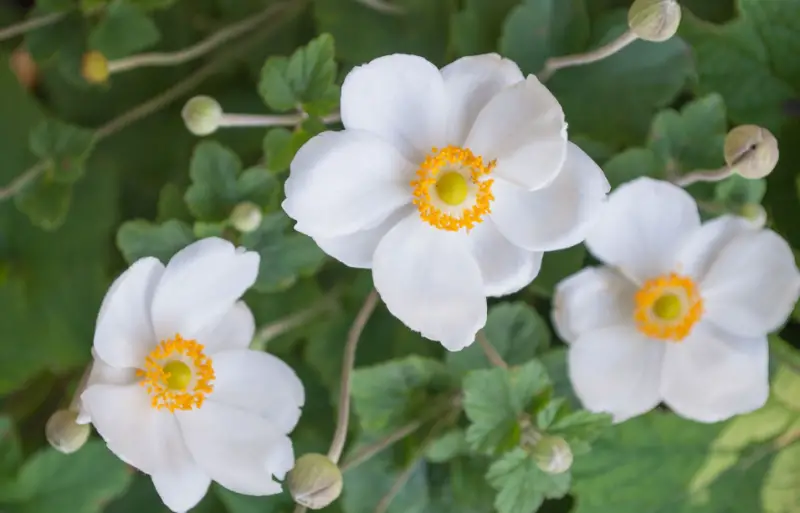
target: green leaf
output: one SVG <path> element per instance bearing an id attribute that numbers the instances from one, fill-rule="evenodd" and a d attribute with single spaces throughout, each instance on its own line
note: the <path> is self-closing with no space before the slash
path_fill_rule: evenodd
<path id="1" fill-rule="evenodd" d="M 716 184 L 714 194 L 715 200 L 725 207 L 726 210 L 732 212 L 739 212 L 744 205 L 753 204 L 760 204 L 766 194 L 767 186 L 767 182 L 763 179 L 747 179 L 738 175 L 734 175 Z"/>
<path id="2" fill-rule="evenodd" d="M 33 224 L 43 229 L 51 231 L 60 227 L 64 222 L 69 211 L 72 198 L 72 185 L 52 179 L 52 167 L 41 176 L 36 178 L 22 189 L 15 197 L 15 202 L 20 211 L 26 214 Z"/>
<path id="3" fill-rule="evenodd" d="M 631 148 L 611 158 L 603 167 L 603 169 L 610 184 L 615 188 L 625 183 L 640 177 L 660 178 L 664 173 L 664 166 L 654 151 L 648 148 Z"/>
<path id="4" fill-rule="evenodd" d="M 271 57 L 266 61 L 262 70 L 259 85 L 259 91 L 263 99 L 271 109 L 282 112 L 296 109 L 298 105 L 302 105 L 305 112 L 317 115 L 323 115 L 331 112 L 338 102 L 339 88 L 334 83 L 337 72 L 337 66 L 334 57 L 334 39 L 328 34 L 323 34 L 295 51 L 290 58 L 282 57 Z"/>
<path id="5" fill-rule="evenodd" d="M 173 219 L 188 222 L 193 220 L 191 213 L 188 209 L 184 199 L 184 191 L 177 185 L 173 183 L 168 183 L 162 187 L 159 194 L 156 221 L 160 223 Z"/>
<path id="6" fill-rule="evenodd" d="M 100 21 L 92 30 L 89 35 L 89 45 L 92 50 L 98 51 L 110 60 L 122 58 L 138 52 L 147 48 L 158 42 L 161 36 L 156 24 L 139 8 L 126 0 L 112 0 Z"/>
<path id="7" fill-rule="evenodd" d="M 570 446 L 573 454 L 577 455 L 588 451 L 589 445 L 605 432 L 613 424 L 611 415 L 593 413 L 585 410 L 563 413 L 557 414 L 553 422 L 547 426 L 547 433 L 561 436 Z"/>
<path id="8" fill-rule="evenodd" d="M 654 119 L 651 127 L 649 147 L 658 155 L 664 165 L 671 168 L 677 173 L 684 173 L 699 169 L 712 169 L 724 165 L 724 141 L 727 131 L 727 123 L 725 107 L 722 97 L 717 94 L 712 94 L 687 104 L 679 113 L 673 110 L 666 110 L 658 113 Z"/>
<path id="9" fill-rule="evenodd" d="M 196 145 L 190 165 L 190 175 L 192 182 L 185 194 L 185 200 L 188 207 L 198 220 L 207 221 L 221 221 L 226 219 L 237 204 L 244 201 L 250 201 L 262 207 L 269 203 L 277 189 L 275 178 L 263 168 L 254 168 L 241 172 L 241 162 L 236 154 L 219 143 L 212 141 L 204 141 Z"/>
<path id="10" fill-rule="evenodd" d="M 228 513 L 277 513 L 291 509 L 293 504 L 290 498 L 285 495 L 275 496 L 253 496 L 243 495 L 236 493 L 217 485 L 213 485 L 213 490 L 225 507 Z"/>
<path id="11" fill-rule="evenodd" d="M 464 9 L 454 14 L 452 18 L 451 31 L 452 42 L 458 54 L 462 56 L 486 53 L 495 51 L 501 36 L 501 31 L 503 23 L 510 11 L 518 4 L 519 0 L 465 0 Z"/>
<path id="12" fill-rule="evenodd" d="M 243 235 L 241 241 L 244 246 L 259 253 L 261 257 L 259 274 L 253 289 L 262 292 L 274 292 L 284 290 L 292 286 L 300 276 L 311 276 L 317 272 L 326 259 L 325 255 L 311 238 L 303 234 L 297 233 L 283 233 L 290 222 L 283 212 L 278 212 L 264 217 L 261 226 L 256 230 Z"/>
<path id="13" fill-rule="evenodd" d="M 32 57 L 39 63 L 46 63 L 52 60 L 63 62 L 74 61 L 79 62 L 86 49 L 86 39 L 87 23 L 80 13 L 75 12 L 68 14 L 57 23 L 32 30 L 25 35 L 25 44 Z M 32 16 L 43 14 L 42 10 L 38 8 L 32 11 Z"/>
<path id="14" fill-rule="evenodd" d="M 542 266 L 539 273 L 532 283 L 530 287 L 535 293 L 549 298 L 553 295 L 556 285 L 565 278 L 579 271 L 583 266 L 587 252 L 584 246 L 580 244 L 567 249 L 551 252 L 545 252 L 543 259 Z"/>
<path id="15" fill-rule="evenodd" d="M 412 356 L 373 366 L 356 368 L 352 376 L 352 392 L 353 404 L 362 429 L 366 432 L 380 433 L 399 427 L 413 419 L 418 418 L 420 413 L 428 409 L 437 407 L 443 411 L 449 406 L 446 400 L 437 401 L 433 399 L 452 389 L 452 382 L 444 366 L 436 360 L 415 356 Z M 432 405 L 431 402 L 442 402 Z"/>
<path id="16" fill-rule="evenodd" d="M 495 508 L 500 513 L 511 513 L 534 512 L 538 510 L 545 498 L 560 498 L 568 493 L 571 481 L 569 472 L 558 474 L 548 474 L 539 469 L 532 457 L 519 447 L 505 454 L 491 465 L 486 477 L 489 482 L 498 492 L 495 502 Z"/>
<path id="17" fill-rule="evenodd" d="M 432 441 L 425 451 L 425 455 L 427 460 L 434 463 L 441 463 L 449 461 L 459 456 L 464 455 L 469 453 L 469 446 L 466 440 L 466 434 L 464 430 L 460 428 L 456 428 L 449 431 Z"/>
<path id="18" fill-rule="evenodd" d="M 22 451 L 19 439 L 15 430 L 13 420 L 10 416 L 2 415 L 0 418 L 0 482 L 14 475 L 22 462 Z"/>
<path id="19" fill-rule="evenodd" d="M 547 84 L 562 105 L 572 133 L 582 134 L 598 141 L 616 145 L 626 145 L 642 141 L 648 132 L 651 118 L 657 109 L 671 103 L 684 86 L 691 69 L 690 54 L 685 44 L 677 37 L 661 43 L 636 41 L 618 53 L 597 63 L 559 70 Z M 592 48 L 609 42 L 628 29 L 624 13 L 617 13 L 593 27 L 593 33 L 604 34 L 599 40 L 594 41 Z"/>
<path id="20" fill-rule="evenodd" d="M 263 149 L 267 168 L 274 173 L 280 173 L 289 169 L 289 167 L 296 153 L 313 135 L 305 130 L 299 129 L 291 132 L 284 128 L 273 128 L 267 132 L 263 144 Z"/>
<path id="21" fill-rule="evenodd" d="M 739 0 L 738 5 L 742 17 L 750 22 L 756 29 L 770 58 L 770 63 L 775 75 L 783 78 L 788 83 L 794 86 L 796 90 L 800 89 L 800 64 L 796 58 L 800 51 L 800 13 L 796 0 L 785 2 L 766 2 L 755 0 Z"/>
<path id="22" fill-rule="evenodd" d="M 141 258 L 150 256 L 155 257 L 165 263 L 176 253 L 194 241 L 195 237 L 190 227 L 180 220 L 170 220 L 158 225 L 145 220 L 134 220 L 123 223 L 117 233 L 116 242 L 126 261 L 130 264 Z"/>
<path id="23" fill-rule="evenodd" d="M 588 45 L 590 33 L 590 21 L 584 0 L 524 0 L 522 4 L 515 7 L 505 21 L 500 42 L 500 52 L 517 63 L 524 73 L 537 73 L 543 69 L 545 62 L 549 57 L 576 53 L 581 51 Z"/>
<path id="24" fill-rule="evenodd" d="M 5 501 L 11 503 L 15 513 L 60 513 L 66 511 L 73 513 L 99 513 L 107 502 L 124 492 L 131 480 L 132 474 L 124 463 L 111 453 L 101 441 L 90 441 L 79 451 L 72 455 L 64 455 L 49 447 L 35 454 L 22 467 L 19 474 L 11 487 L 3 490 L 6 496 L 0 495 L 0 502 Z"/>
<path id="25" fill-rule="evenodd" d="M 537 395 L 548 390 L 551 385 L 550 381 L 542 364 L 534 360 L 522 366 L 505 369 L 498 368 L 472 371 L 465 377 L 463 383 L 465 412 L 471 423 L 467 431 L 467 440 L 474 449 L 483 452 L 492 452 L 507 445 L 512 445 L 516 442 L 512 438 L 518 435 L 518 419 Z"/>
<path id="26" fill-rule="evenodd" d="M 36 127 L 30 134 L 30 147 L 32 152 L 49 163 L 49 175 L 55 182 L 71 183 L 83 176 L 85 164 L 94 144 L 94 133 L 89 130 L 67 124 L 54 119 L 48 119 Z"/>
<path id="27" fill-rule="evenodd" d="M 549 329 L 545 322 L 533 308 L 522 302 L 500 303 L 489 310 L 484 333 L 489 342 L 493 345 L 503 359 L 510 365 L 520 365 L 532 359 L 536 354 L 549 346 L 551 337 Z M 474 343 L 468 347 L 458 352 L 447 353 L 446 359 L 448 366 L 461 375 L 475 369 L 492 367 L 479 343 Z"/>

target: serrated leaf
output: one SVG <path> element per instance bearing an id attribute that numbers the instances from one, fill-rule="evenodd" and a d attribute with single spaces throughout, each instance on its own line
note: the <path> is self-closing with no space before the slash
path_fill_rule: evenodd
<path id="1" fill-rule="evenodd" d="M 484 332 L 487 339 L 509 365 L 519 365 L 531 360 L 538 352 L 546 349 L 550 343 L 550 332 L 545 322 L 533 308 L 522 302 L 504 303 L 492 307 L 489 312 Z M 492 367 L 479 343 L 474 344 L 458 352 L 447 353 L 446 359 L 448 366 L 458 373 L 462 374 L 475 369 Z"/>
<path id="2" fill-rule="evenodd" d="M 433 398 L 438 397 L 452 389 L 452 382 L 444 366 L 436 360 L 415 356 L 411 356 L 375 366 L 357 368 L 352 374 L 352 392 L 353 404 L 361 427 L 365 432 L 380 433 L 399 427 L 415 418 L 426 409 L 438 406 L 444 412 L 449 405 L 446 400 L 441 404 L 430 404 Z"/>
<path id="3" fill-rule="evenodd" d="M 747 179 L 738 175 L 734 175 L 716 184 L 714 191 L 715 200 L 725 207 L 726 211 L 737 212 L 745 205 L 752 204 L 760 204 L 766 194 L 767 188 L 767 182 L 763 179 Z"/>
<path id="4" fill-rule="evenodd" d="M 502 54 L 517 63 L 524 73 L 538 73 L 544 66 L 545 61 L 550 57 L 577 53 L 583 50 L 589 42 L 590 30 L 590 21 L 584 0 L 525 0 L 510 12 L 504 23 L 499 46 Z"/>
<path id="5" fill-rule="evenodd" d="M 584 246 L 580 244 L 567 249 L 545 253 L 540 271 L 530 286 L 531 290 L 542 296 L 551 297 L 557 284 L 565 278 L 575 273 L 581 269 L 586 258 L 587 253 Z"/>
<path id="6" fill-rule="evenodd" d="M 71 183 L 83 176 L 85 163 L 94 145 L 94 133 L 90 130 L 67 124 L 55 119 L 48 119 L 36 127 L 30 134 L 30 149 L 34 154 L 50 163 L 49 178 L 57 182 Z"/>
<path id="7" fill-rule="evenodd" d="M 158 225 L 145 220 L 135 220 L 124 222 L 117 233 L 116 241 L 117 246 L 123 255 L 126 261 L 130 264 L 141 258 L 150 256 L 155 257 L 165 263 L 176 253 L 194 241 L 195 237 L 191 229 L 186 223 L 176 220 L 170 220 Z"/>
<path id="8" fill-rule="evenodd" d="M 648 148 L 631 148 L 613 157 L 606 162 L 603 169 L 610 184 L 615 188 L 625 183 L 640 177 L 661 178 L 664 174 L 664 166 L 654 151 Z"/>
<path id="9" fill-rule="evenodd" d="M 455 428 L 445 433 L 432 441 L 425 451 L 425 456 L 428 461 L 435 463 L 443 463 L 465 454 L 469 454 L 469 445 L 467 444 L 465 431 L 460 428 Z"/>
<path id="10" fill-rule="evenodd" d="M 592 443 L 611 426 L 612 420 L 611 415 L 594 413 L 583 410 L 570 412 L 562 414 L 557 414 L 554 420 L 547 428 L 548 433 L 562 436 L 572 449 L 573 454 L 577 455 L 584 451 L 577 448 L 588 448 L 588 444 Z"/>
<path id="11" fill-rule="evenodd" d="M 507 369 L 496 368 L 484 370 L 475 370 L 467 374 L 463 382 L 465 412 L 471 423 L 467 431 L 467 440 L 474 449 L 483 452 L 492 452 L 506 444 L 515 442 L 509 439 L 514 436 L 520 415 L 526 410 L 536 395 L 545 391 L 552 385 L 542 364 L 534 360 L 524 365 Z"/>
<path id="12" fill-rule="evenodd" d="M 500 513 L 513 513 L 534 512 L 538 510 L 545 498 L 561 498 L 569 492 L 571 479 L 569 471 L 559 474 L 549 474 L 540 470 L 531 456 L 519 447 L 505 454 L 492 464 L 486 476 L 487 480 L 498 492 L 495 502 L 495 508 Z"/>
<path id="13" fill-rule="evenodd" d="M 271 109 L 281 112 L 292 110 L 300 106 L 307 112 L 317 115 L 327 114 L 335 107 L 339 89 L 334 83 L 337 71 L 337 67 L 334 57 L 334 40 L 329 34 L 323 34 L 294 52 L 291 57 L 270 57 L 262 68 L 259 89 L 261 96 Z"/>
<path id="14" fill-rule="evenodd" d="M 127 466 L 107 449 L 104 443 L 97 441 L 90 441 L 79 451 L 72 455 L 64 455 L 51 448 L 46 448 L 33 455 L 23 466 L 13 485 L 4 490 L 7 494 L 13 492 L 13 496 L 0 497 L 0 501 L 10 502 L 16 513 L 59 513 L 66 511 L 73 513 L 99 513 L 107 502 L 124 492 L 131 480 L 132 475 Z"/>
<path id="15" fill-rule="evenodd" d="M 19 192 L 14 198 L 17 207 L 21 212 L 25 213 L 33 224 L 45 230 L 51 231 L 60 227 L 64 222 L 69 211 L 72 198 L 72 185 L 51 179 L 54 169 L 50 168 L 41 176 L 36 178 Z"/>
<path id="16" fill-rule="evenodd" d="M 289 167 L 296 153 L 313 135 L 306 130 L 300 129 L 291 132 L 284 128 L 274 128 L 266 133 L 263 144 L 263 149 L 267 168 L 274 173 L 280 173 L 289 169 Z"/>
<path id="17" fill-rule="evenodd" d="M 0 482 L 14 475 L 22 462 L 22 449 L 15 429 L 13 420 L 10 416 L 0 415 Z"/>
<path id="18" fill-rule="evenodd" d="M 157 43 L 161 37 L 157 26 L 141 9 L 126 0 L 112 0 L 100 21 L 91 31 L 89 35 L 89 45 L 92 50 L 98 51 L 110 60 L 122 58 L 143 50 Z"/>

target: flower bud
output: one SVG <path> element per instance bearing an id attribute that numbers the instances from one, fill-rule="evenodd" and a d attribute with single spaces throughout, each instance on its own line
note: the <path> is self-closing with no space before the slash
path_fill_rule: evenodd
<path id="1" fill-rule="evenodd" d="M 89 51 L 83 55 L 81 72 L 84 79 L 91 84 L 105 84 L 110 76 L 108 61 L 104 55 L 98 51 Z"/>
<path id="2" fill-rule="evenodd" d="M 553 474 L 557 474 L 565 472 L 571 467 L 573 460 L 573 455 L 569 445 L 562 437 L 550 435 L 544 435 L 533 448 L 532 455 L 537 465 L 542 471 Z"/>
<path id="3" fill-rule="evenodd" d="M 339 497 L 342 490 L 342 474 L 338 467 L 326 456 L 314 453 L 304 455 L 297 460 L 294 467 L 287 476 L 287 485 L 292 496 L 297 503 L 314 510 L 326 507 Z"/>
<path id="4" fill-rule="evenodd" d="M 740 208 L 739 215 L 748 221 L 754 228 L 762 228 L 766 225 L 767 217 L 767 213 L 763 206 L 757 203 L 747 203 Z"/>
<path id="5" fill-rule="evenodd" d="M 207 96 L 195 96 L 188 101 L 182 110 L 182 116 L 187 128 L 192 134 L 200 136 L 208 135 L 216 131 L 219 127 L 224 113 L 220 105 L 214 98 Z"/>
<path id="6" fill-rule="evenodd" d="M 245 201 L 235 206 L 229 218 L 234 227 L 240 232 L 245 233 L 251 232 L 257 229 L 261 224 L 263 215 L 260 207 L 254 203 Z"/>
<path id="7" fill-rule="evenodd" d="M 745 178 L 752 179 L 762 178 L 770 174 L 777 164 L 779 157 L 778 141 L 767 129 L 754 125 L 743 125 L 734 128 L 727 134 L 724 144 L 724 155 L 726 163 L 734 172 Z"/>
<path id="8" fill-rule="evenodd" d="M 628 13 L 628 23 L 631 30 L 637 37 L 646 41 L 659 42 L 668 40 L 677 32 L 681 19 L 681 8 L 676 0 L 635 0 Z"/>
<path id="9" fill-rule="evenodd" d="M 14 50 L 9 59 L 9 63 L 10 67 L 16 76 L 20 84 L 26 89 L 31 89 L 36 85 L 38 78 L 38 67 L 28 51 L 21 47 Z"/>
<path id="10" fill-rule="evenodd" d="M 90 426 L 87 424 L 76 424 L 77 412 L 70 410 L 58 410 L 49 418 L 45 429 L 47 439 L 51 446 L 60 452 L 66 454 L 70 454 L 81 448 L 86 442 L 90 434 Z"/>

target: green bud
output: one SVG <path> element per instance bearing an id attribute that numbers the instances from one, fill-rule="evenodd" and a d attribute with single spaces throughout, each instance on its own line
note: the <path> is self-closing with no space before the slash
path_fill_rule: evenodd
<path id="1" fill-rule="evenodd" d="M 70 410 L 59 410 L 54 413 L 47 422 L 45 429 L 47 439 L 51 446 L 60 452 L 66 454 L 70 454 L 81 448 L 87 442 L 91 429 L 88 424 L 76 424 L 77 412 Z"/>
<path id="2" fill-rule="evenodd" d="M 754 226 L 760 228 L 765 226 L 767 219 L 767 215 L 766 211 L 762 205 L 755 203 L 747 203 L 740 208 L 739 215 L 747 220 Z"/>
<path id="3" fill-rule="evenodd" d="M 86 81 L 91 84 L 106 84 L 110 75 L 108 59 L 99 51 L 89 51 L 82 56 L 81 74 Z"/>
<path id="4" fill-rule="evenodd" d="M 260 207 L 252 202 L 242 202 L 235 206 L 229 218 L 232 224 L 239 232 L 246 233 L 256 230 L 261 224 L 263 215 Z"/>
<path id="5" fill-rule="evenodd" d="M 668 40 L 677 32 L 681 19 L 681 8 L 676 0 L 636 0 L 632 5 L 628 13 L 628 23 L 632 32 L 641 39 L 654 42 L 662 42 Z"/>
<path id="6" fill-rule="evenodd" d="M 536 444 L 533 448 L 532 455 L 537 465 L 542 471 L 553 474 L 557 474 L 565 472 L 571 467 L 573 460 L 573 455 L 569 444 L 562 438 L 558 436 L 548 435 L 544 435 Z"/>
<path id="7" fill-rule="evenodd" d="M 196 96 L 187 101 L 183 108 L 181 114 L 187 128 L 192 134 L 200 136 L 208 135 L 216 131 L 219 127 L 224 113 L 220 105 L 214 98 L 207 96 Z"/>
<path id="8" fill-rule="evenodd" d="M 294 467 L 287 476 L 287 486 L 292 496 L 297 503 L 308 508 L 315 510 L 324 508 L 338 498 L 342 490 L 342 475 L 339 467 L 326 456 L 314 453 L 304 455 L 297 460 Z"/>
<path id="9" fill-rule="evenodd" d="M 726 163 L 734 172 L 747 179 L 756 179 L 765 177 L 770 174 L 777 164 L 779 157 L 778 141 L 767 129 L 754 125 L 743 125 L 734 128 L 727 134 L 724 144 L 724 155 Z"/>

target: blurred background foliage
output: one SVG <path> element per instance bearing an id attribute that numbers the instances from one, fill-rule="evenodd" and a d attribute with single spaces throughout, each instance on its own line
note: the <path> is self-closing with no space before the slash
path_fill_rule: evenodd
<path id="1" fill-rule="evenodd" d="M 324 126 L 321 117 L 335 111 L 340 78 L 353 66 L 396 51 L 419 54 L 441 66 L 463 55 L 495 51 L 515 60 L 526 73 L 537 73 L 548 57 L 585 51 L 622 33 L 629 0 L 36 0 L 2 1 L 0 27 L 43 16 L 57 21 L 0 43 L 0 307 L 0 510 L 4 513 L 132 513 L 165 511 L 148 479 L 119 462 L 96 436 L 75 455 L 60 455 L 46 444 L 44 426 L 52 411 L 66 406 L 89 358 L 95 318 L 106 287 L 128 263 L 146 254 L 165 259 L 196 237 L 223 235 L 262 253 L 260 280 L 247 297 L 261 328 L 254 344 L 286 359 L 307 386 L 308 403 L 293 438 L 297 454 L 326 450 L 333 430 L 343 344 L 349 328 L 371 285 L 369 273 L 348 269 L 325 256 L 310 239 L 291 231 L 289 220 L 280 212 L 281 185 L 295 150 Z M 492 369 L 477 345 L 455 355 L 409 331 L 379 306 L 362 336 L 354 379 L 354 414 L 345 462 L 385 434 L 418 420 L 418 429 L 362 464 L 346 468 L 344 495 L 326 510 L 347 513 L 481 512 L 530 513 L 540 506 L 548 513 L 594 512 L 796 513 L 800 508 L 800 311 L 773 341 L 773 395 L 765 409 L 718 425 L 694 424 L 660 410 L 605 431 L 589 453 L 576 456 L 571 482 L 556 482 L 507 451 L 489 469 L 490 453 L 500 451 L 485 417 L 514 421 L 519 412 L 481 411 L 493 386 L 521 371 L 541 379 L 528 390 L 497 391 L 546 409 L 554 395 L 576 408 L 565 373 L 564 345 L 553 336 L 548 317 L 555 283 L 591 262 L 583 246 L 547 255 L 540 277 L 518 295 L 493 302 L 486 334 L 514 370 Z M 638 42 L 603 62 L 560 71 L 547 83 L 566 111 L 571 137 L 603 166 L 614 186 L 641 175 L 660 177 L 723 165 L 722 141 L 729 127 L 750 122 L 767 127 L 780 139 L 780 166 L 765 180 L 732 179 L 689 187 L 709 216 L 762 203 L 771 227 L 800 249 L 800 0 L 681 0 L 684 12 L 679 34 L 665 43 Z M 300 103 L 311 116 L 297 127 L 224 129 L 202 140 L 186 131 L 179 110 L 193 93 L 214 96 L 228 113 L 287 113 Z M 98 84 L 85 79 L 84 56 L 94 50 L 113 62 L 139 53 L 179 51 L 246 19 L 252 26 L 204 55 L 180 65 L 131 69 Z M 196 512 L 265 513 L 293 508 L 290 497 L 246 498 L 214 486 Z M 245 200 L 257 204 L 265 215 L 256 231 L 240 235 L 228 220 L 234 206 Z M 463 386 L 466 404 L 451 400 Z"/>

